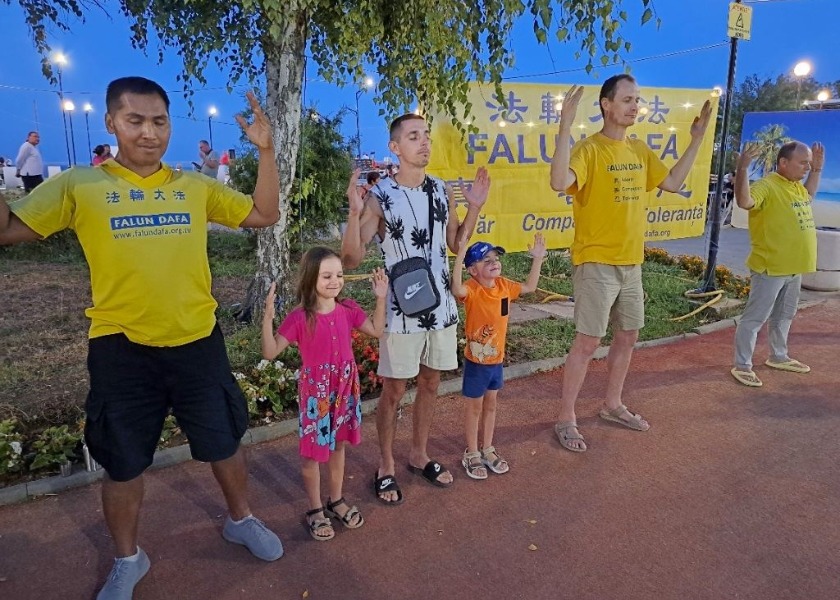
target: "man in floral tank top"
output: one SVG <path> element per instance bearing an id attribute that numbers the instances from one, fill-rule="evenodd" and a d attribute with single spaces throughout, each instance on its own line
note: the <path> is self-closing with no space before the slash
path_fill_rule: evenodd
<path id="1" fill-rule="evenodd" d="M 409 258 L 421 257 L 426 260 L 432 281 L 441 296 L 436 307 L 416 317 L 405 316 L 391 288 L 389 293 L 386 332 L 380 342 L 380 362 L 378 372 L 385 379 L 377 411 L 377 426 L 381 455 L 380 465 L 373 479 L 374 492 L 380 502 L 391 505 L 402 503 L 402 493 L 396 481 L 393 445 L 398 404 L 405 392 L 407 380 L 416 376 L 417 382 L 413 424 L 413 443 L 408 459 L 408 468 L 436 486 L 447 487 L 452 483 L 452 475 L 426 452 L 441 371 L 457 369 L 457 307 L 450 291 L 450 277 L 446 249 L 455 251 L 458 238 L 471 234 L 489 192 L 490 180 L 484 167 L 478 170 L 473 185 L 464 191 L 468 209 L 463 223 L 459 223 L 453 192 L 442 180 L 427 175 L 425 170 L 430 160 L 431 142 L 428 124 L 417 114 L 405 114 L 391 123 L 389 150 L 399 158 L 400 172 L 373 187 L 363 201 L 355 184 L 360 173 L 354 172 L 348 185 L 349 217 L 342 243 L 342 260 L 345 268 L 352 269 L 360 265 L 367 246 L 375 236 L 389 273 L 396 264 Z M 406 290 L 406 299 L 410 299 L 413 290 Z"/>

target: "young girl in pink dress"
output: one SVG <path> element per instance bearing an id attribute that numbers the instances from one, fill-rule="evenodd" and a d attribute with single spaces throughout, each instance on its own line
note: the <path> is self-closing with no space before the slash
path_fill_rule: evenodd
<path id="1" fill-rule="evenodd" d="M 339 256 L 327 247 L 313 247 L 305 253 L 301 262 L 297 295 L 299 306 L 289 313 L 275 333 L 272 326 L 275 313 L 275 284 L 271 285 L 266 300 L 262 332 L 262 354 L 265 359 L 274 360 L 289 344 L 297 344 L 302 360 L 298 382 L 301 468 L 310 508 L 306 513 L 306 524 L 312 537 L 320 542 L 332 539 L 335 534 L 330 517 L 338 520 L 347 528 L 353 529 L 363 526 L 364 520 L 357 507 L 348 505 L 342 495 L 346 442 L 356 446 L 361 440 L 361 414 L 359 377 L 351 343 L 351 333 L 353 329 L 377 338 L 383 334 L 385 323 L 385 300 L 388 288 L 388 281 L 383 269 L 374 269 L 372 286 L 376 297 L 376 307 L 372 322 L 354 300 L 338 298 L 344 284 L 342 264 Z M 320 481 L 320 463 L 327 463 L 329 474 L 329 496 L 325 508 L 321 498 Z"/>

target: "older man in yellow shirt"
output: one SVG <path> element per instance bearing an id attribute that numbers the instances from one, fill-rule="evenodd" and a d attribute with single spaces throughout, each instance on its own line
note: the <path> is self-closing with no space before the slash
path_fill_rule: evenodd
<path id="1" fill-rule="evenodd" d="M 788 356 L 787 342 L 790 327 L 797 310 L 802 274 L 816 270 L 817 241 L 811 203 L 817 190 L 825 158 L 824 146 L 817 142 L 810 148 L 801 142 L 793 141 L 782 146 L 777 156 L 776 170 L 750 186 L 747 169 L 759 152 L 756 146 L 747 147 L 738 160 L 735 187 L 737 204 L 748 211 L 751 250 L 746 263 L 752 274 L 749 299 L 735 333 L 734 365 L 730 372 L 738 382 L 751 387 L 760 387 L 763 383 L 752 370 L 752 360 L 758 332 L 769 319 L 769 339 L 771 355 L 764 365 L 779 370 L 800 373 L 809 373 L 810 367 Z M 800 182 L 807 176 L 805 183 Z"/>

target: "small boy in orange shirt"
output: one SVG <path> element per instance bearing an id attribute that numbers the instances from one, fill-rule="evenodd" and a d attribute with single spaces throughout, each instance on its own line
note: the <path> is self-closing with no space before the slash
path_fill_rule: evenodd
<path id="1" fill-rule="evenodd" d="M 451 286 L 452 295 L 465 303 L 466 317 L 465 331 L 467 340 L 465 354 L 462 393 L 465 398 L 465 430 L 467 447 L 461 461 L 468 476 L 474 479 L 487 479 L 487 468 L 497 474 L 507 473 L 509 464 L 497 454 L 492 442 L 496 416 L 497 392 L 503 385 L 503 363 L 510 304 L 522 294 L 536 291 L 541 267 L 546 254 L 545 240 L 538 232 L 529 251 L 533 259 L 528 279 L 522 284 L 502 277 L 500 258 L 505 252 L 504 248 L 484 242 L 477 242 L 467 248 L 468 238 L 461 239 L 456 257 Z M 462 279 L 463 265 L 472 277 L 464 283 Z M 478 440 L 479 422 L 483 422 L 481 449 Z"/>

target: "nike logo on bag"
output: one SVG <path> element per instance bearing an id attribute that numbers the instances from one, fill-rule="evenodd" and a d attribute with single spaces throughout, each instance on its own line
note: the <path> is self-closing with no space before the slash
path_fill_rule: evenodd
<path id="1" fill-rule="evenodd" d="M 424 283 L 417 283 L 408 287 L 404 295 L 404 300 L 410 300 L 414 296 L 424 287 Z"/>

